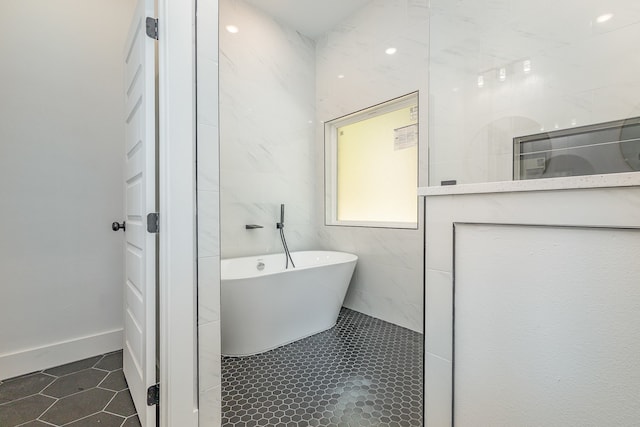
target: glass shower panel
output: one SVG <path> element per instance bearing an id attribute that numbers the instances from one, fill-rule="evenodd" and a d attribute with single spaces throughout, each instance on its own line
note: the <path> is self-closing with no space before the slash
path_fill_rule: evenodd
<path id="1" fill-rule="evenodd" d="M 444 181 L 454 181 L 458 184 L 624 171 L 606 166 L 614 149 L 621 155 L 617 158 L 629 167 L 626 171 L 637 170 L 622 160 L 633 153 L 622 153 L 623 148 L 634 151 L 633 145 L 621 144 L 608 150 L 602 145 L 571 149 L 572 158 L 565 162 L 555 154 L 551 161 L 546 156 L 520 155 L 519 149 L 527 150 L 528 145 L 516 144 L 514 140 L 561 147 L 563 143 L 588 145 L 591 138 L 601 138 L 598 134 L 581 133 L 584 129 L 640 116 L 640 56 L 634 55 L 636 40 L 640 39 L 640 3 L 620 0 L 604 3 L 599 1 L 503 0 L 432 0 L 430 28 L 429 185 L 438 186 Z M 583 135 L 563 140 L 570 133 Z M 514 156 L 522 157 L 522 165 Z"/>

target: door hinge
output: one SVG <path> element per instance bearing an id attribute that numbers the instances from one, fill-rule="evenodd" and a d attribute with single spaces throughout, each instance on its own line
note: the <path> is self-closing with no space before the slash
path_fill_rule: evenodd
<path id="1" fill-rule="evenodd" d="M 159 213 L 155 212 L 154 212 L 147 214 L 147 231 L 150 233 L 158 233 L 159 231 Z"/>
<path id="2" fill-rule="evenodd" d="M 157 18 L 147 17 L 146 20 L 146 32 L 147 36 L 153 39 L 158 40 L 158 20 Z"/>
<path id="3" fill-rule="evenodd" d="M 157 384 L 150 386 L 147 390 L 147 406 L 154 406 L 159 404 L 159 394 L 160 390 L 159 388 L 159 384 Z"/>

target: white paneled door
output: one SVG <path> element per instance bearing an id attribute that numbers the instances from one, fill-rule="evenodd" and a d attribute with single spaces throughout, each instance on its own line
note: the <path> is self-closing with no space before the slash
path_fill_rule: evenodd
<path id="1" fill-rule="evenodd" d="M 156 383 L 156 235 L 147 231 L 147 215 L 156 211 L 156 193 L 155 56 L 155 40 L 146 36 L 146 17 L 154 17 L 154 0 L 139 0 L 136 9 L 123 54 L 125 63 L 125 80 L 124 84 L 126 108 L 125 115 L 125 174 L 124 179 L 126 199 L 125 204 L 126 234 L 125 245 L 124 340 L 123 361 L 124 372 L 142 427 L 156 426 L 156 407 L 147 405 L 147 389 Z"/>

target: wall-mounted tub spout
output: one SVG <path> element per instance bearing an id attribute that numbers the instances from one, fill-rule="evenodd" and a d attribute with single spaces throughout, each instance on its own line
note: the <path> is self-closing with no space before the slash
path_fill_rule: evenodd
<path id="1" fill-rule="evenodd" d="M 279 229 L 282 243 L 285 254 L 286 263 L 285 265 L 285 269 L 288 269 L 288 265 L 290 260 L 293 268 L 296 268 L 288 248 L 284 234 L 284 204 L 281 204 L 280 217 L 280 222 L 276 222 L 276 228 Z"/>
<path id="2" fill-rule="evenodd" d="M 248 224 L 244 226 L 246 227 L 245 228 L 249 230 L 250 229 L 254 229 L 263 228 L 263 226 L 255 224 Z"/>
<path id="3" fill-rule="evenodd" d="M 277 222 L 276 224 L 276 228 L 282 230 L 284 227 L 284 204 L 281 204 L 280 217 L 280 222 Z"/>

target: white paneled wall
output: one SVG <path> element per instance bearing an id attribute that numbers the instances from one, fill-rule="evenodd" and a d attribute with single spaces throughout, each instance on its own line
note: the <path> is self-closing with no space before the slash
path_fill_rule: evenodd
<path id="1" fill-rule="evenodd" d="M 285 229 L 288 246 L 293 251 L 317 248 L 315 212 L 313 207 L 315 183 L 314 134 L 314 42 L 242 1 L 236 0 L 222 0 L 220 4 L 220 91 L 221 109 L 220 114 L 221 210 L 222 230 L 221 241 L 223 258 L 281 252 L 282 246 L 275 225 L 279 220 L 281 203 L 286 204 Z M 263 229 L 245 230 L 245 224 L 260 224 Z M 236 34 L 225 30 L 226 25 L 235 25 L 239 30 Z"/>
<path id="2" fill-rule="evenodd" d="M 317 39 L 316 56 L 316 99 L 317 113 L 316 136 L 316 210 L 321 222 L 324 214 L 324 122 L 411 92 L 419 91 L 420 121 L 420 163 L 426 166 L 428 35 L 428 1 L 394 1 L 374 0 L 332 30 Z M 332 227 L 322 226 L 319 238 L 323 247 L 355 253 L 359 256 L 358 265 L 345 302 L 345 306 L 381 319 L 422 332 L 423 319 L 422 254 L 422 230 L 378 229 L 350 227 Z M 393 55 L 387 55 L 384 50 L 394 46 L 398 51 Z M 426 180 L 426 174 L 421 174 L 419 180 Z"/>
<path id="3" fill-rule="evenodd" d="M 455 422 L 462 426 L 488 425 L 541 426 L 566 425 L 634 425 L 640 418 L 640 404 L 632 404 L 640 395 L 640 363 L 636 360 L 640 350 L 639 328 L 630 325 L 640 325 L 640 266 L 637 262 L 640 251 L 640 230 L 605 228 L 468 225 L 456 225 L 455 313 Z"/>
<path id="4" fill-rule="evenodd" d="M 426 346 L 426 424 L 435 427 L 449 427 L 451 423 L 453 340 L 452 317 L 453 312 L 454 246 L 453 223 L 498 223 L 540 225 L 570 225 L 579 227 L 569 235 L 556 235 L 547 244 L 573 248 L 581 242 L 583 246 L 579 263 L 597 265 L 605 259 L 598 256 L 591 230 L 578 228 L 595 226 L 640 227 L 637 213 L 640 208 L 640 187 L 620 188 L 583 189 L 428 196 L 426 200 L 425 224 L 427 236 L 426 259 L 427 276 L 426 285 L 427 300 L 426 305 L 427 317 L 425 334 Z M 590 280 L 589 269 L 577 268 L 575 258 L 565 271 L 553 262 L 547 269 L 543 266 L 520 266 L 523 275 L 532 270 L 543 281 L 549 282 L 568 275 L 576 283 Z M 513 285 L 508 276 L 499 273 L 505 268 L 497 258 L 482 258 L 495 268 L 492 286 L 505 289 Z M 603 285 L 614 288 L 620 283 L 625 283 L 633 272 L 632 266 L 621 266 L 617 269 L 609 269 L 610 274 Z M 478 303 L 467 307 L 466 314 L 469 319 L 495 309 L 505 302 L 501 295 L 495 295 L 495 302 Z M 484 237 L 476 236 L 475 249 L 479 258 L 486 256 L 482 248 L 500 248 L 492 241 L 493 235 L 485 233 Z M 537 233 L 534 227 L 533 231 L 517 232 L 509 237 L 523 240 L 521 251 L 512 253 L 514 260 L 529 258 L 530 252 L 526 245 L 527 233 Z M 619 336 L 637 336 L 640 331 L 637 321 L 618 324 L 620 330 L 610 332 Z M 530 387 L 533 383 L 520 377 L 524 372 L 504 370 L 502 381 L 514 381 L 517 377 L 522 388 Z M 567 307 L 580 307 L 590 298 L 585 292 L 576 292 L 573 298 L 566 301 Z M 511 357 L 487 341 L 481 345 L 482 351 L 499 351 L 493 355 L 496 359 Z M 549 301 L 562 297 L 562 290 L 551 288 L 546 295 Z M 466 260 L 455 258 L 456 272 L 459 268 L 471 275 L 467 267 L 461 265 Z M 532 354 L 539 350 L 530 342 L 525 342 Z M 512 419 L 498 424 L 517 425 L 521 423 Z M 624 256 L 639 257 L 636 247 L 628 247 L 635 252 Z M 613 304 L 609 309 L 616 311 L 626 306 Z M 457 425 L 478 425 L 478 419 Z M 470 345 L 471 341 L 457 341 L 455 345 Z M 456 383 L 456 389 L 465 387 L 467 383 Z M 492 412 L 485 407 L 483 414 L 490 416 Z M 580 331 L 584 324 L 576 324 L 576 331 Z M 510 345 L 512 341 L 502 341 L 500 345 Z M 570 250 L 565 257 L 576 256 Z M 547 235 L 541 232 L 536 239 Z M 514 312 L 512 318 L 517 319 L 518 313 Z M 492 425 L 487 417 L 485 424 Z M 481 374 L 476 366 L 475 374 Z M 629 371 L 634 376 L 638 371 Z"/>
<path id="5" fill-rule="evenodd" d="M 221 355 L 220 332 L 220 282 L 219 167 L 218 88 L 218 0 L 197 0 L 197 166 L 198 220 L 198 322 L 199 427 L 217 427 L 221 425 Z"/>

